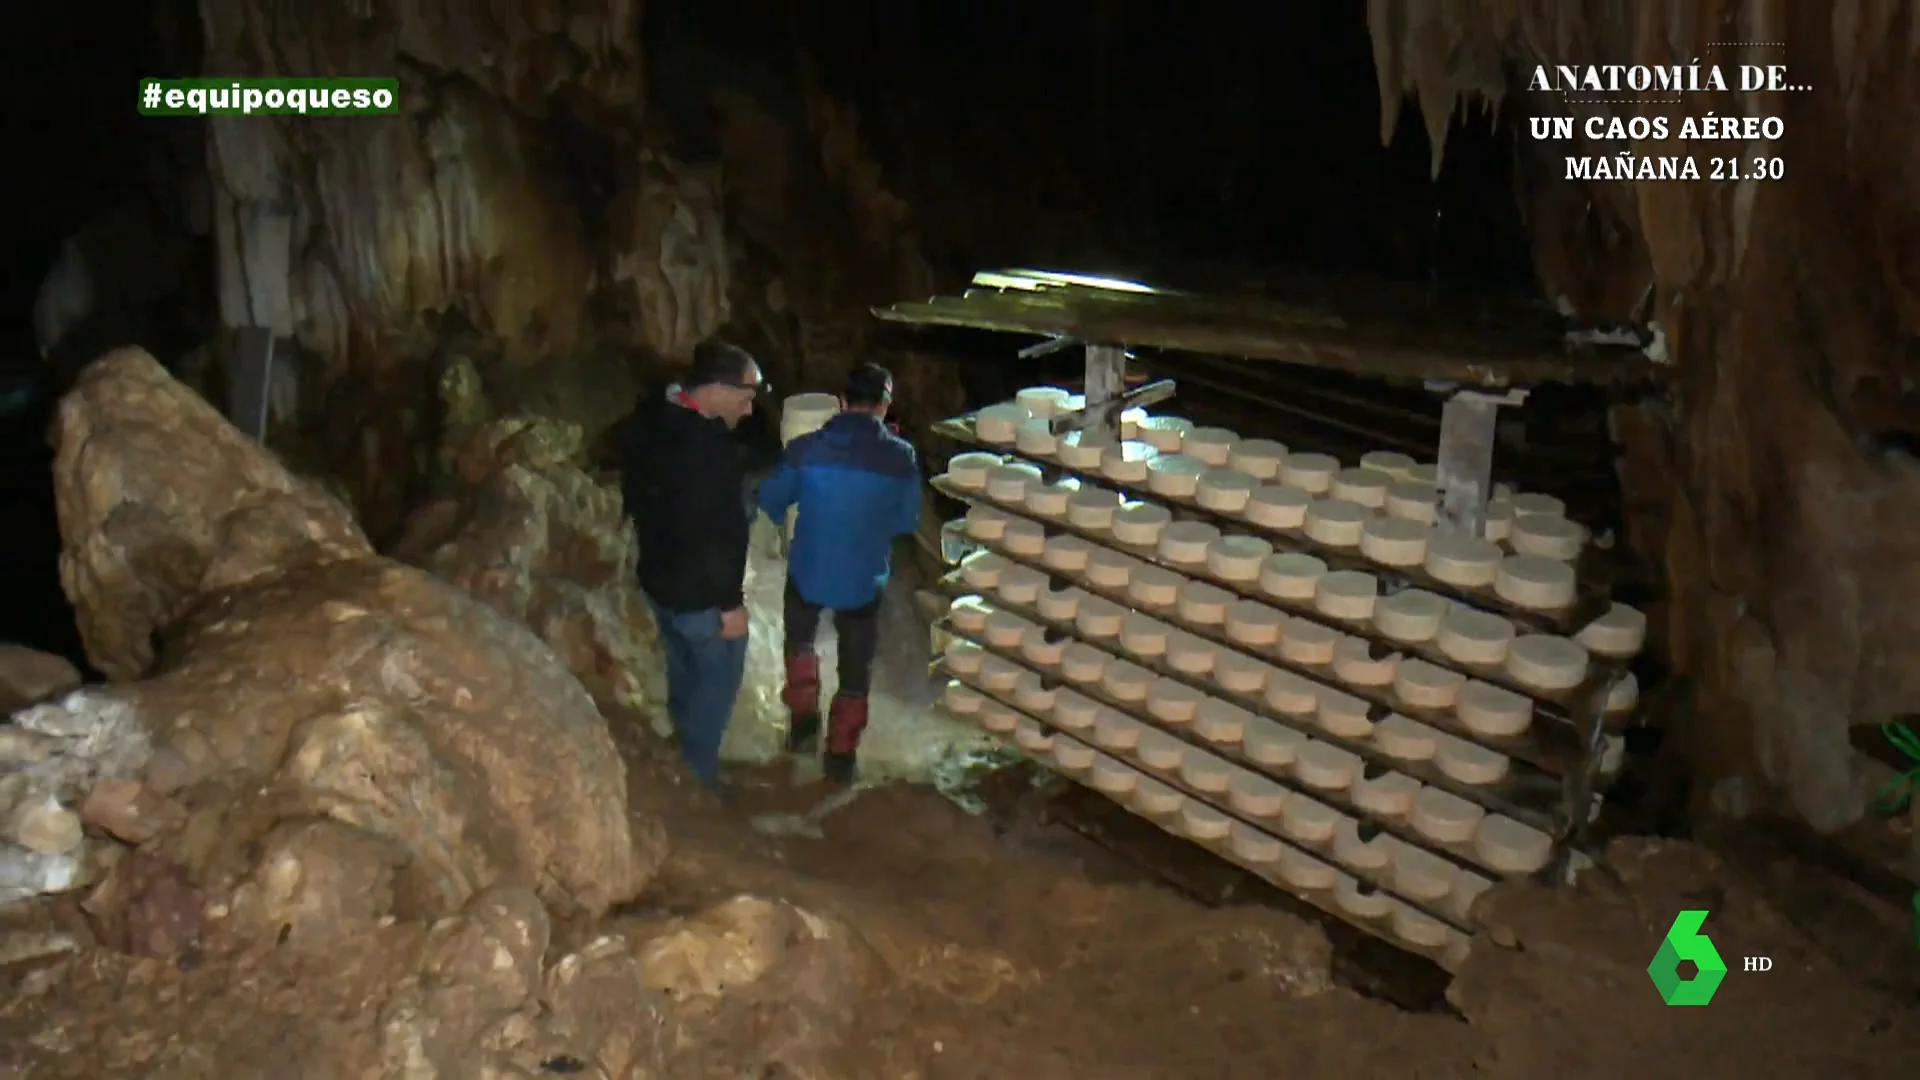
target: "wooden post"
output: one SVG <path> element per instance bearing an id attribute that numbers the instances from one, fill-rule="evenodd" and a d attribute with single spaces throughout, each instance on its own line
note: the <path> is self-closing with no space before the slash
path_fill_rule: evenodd
<path id="1" fill-rule="evenodd" d="M 1497 396 L 1466 389 L 1453 392 L 1444 403 L 1437 457 L 1438 485 L 1442 493 L 1437 525 L 1442 534 L 1484 536 L 1487 504 L 1491 491 L 1492 462 L 1497 434 L 1497 414 L 1500 406 L 1522 404 L 1527 394 L 1521 390 Z"/>
<path id="2" fill-rule="evenodd" d="M 1083 430 L 1082 445 L 1114 446 L 1120 439 L 1122 406 L 1121 401 L 1126 392 L 1125 383 L 1126 351 L 1125 346 L 1088 344 L 1085 348 L 1085 415 L 1088 421 Z"/>

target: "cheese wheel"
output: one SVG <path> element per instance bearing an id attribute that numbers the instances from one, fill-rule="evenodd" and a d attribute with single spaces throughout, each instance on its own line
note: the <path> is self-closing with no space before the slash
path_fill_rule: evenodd
<path id="1" fill-rule="evenodd" d="M 1630 711 L 1639 703 L 1639 689 L 1637 679 L 1633 672 L 1621 672 L 1621 677 L 1611 686 L 1603 706 L 1603 713 L 1614 714 Z"/>
<path id="2" fill-rule="evenodd" d="M 1409 707 L 1421 709 L 1444 709 L 1453 706 L 1466 677 L 1418 658 L 1410 657 L 1403 660 L 1396 668 L 1394 680 L 1394 692 L 1397 700 Z"/>
<path id="3" fill-rule="evenodd" d="M 1212 677 L 1222 689 L 1232 694 L 1245 695 L 1255 695 L 1262 691 L 1270 666 L 1237 651 L 1225 650 L 1216 655 Z"/>
<path id="4" fill-rule="evenodd" d="M 1070 481 L 1051 484 L 1041 483 L 1029 485 L 1025 493 L 1024 506 L 1029 513 L 1048 519 L 1057 519 L 1065 516 L 1071 503 L 1071 498 L 1079 490 L 1077 484 Z"/>
<path id="5" fill-rule="evenodd" d="M 1435 949 L 1444 947 L 1451 941 L 1452 933 L 1446 925 L 1439 920 L 1404 903 L 1390 900 L 1391 911 L 1389 916 L 1391 931 L 1396 938 L 1409 945 L 1422 949 Z"/>
<path id="6" fill-rule="evenodd" d="M 1438 856 L 1406 843 L 1397 843 L 1391 847 L 1389 873 L 1394 890 L 1410 898 L 1430 902 L 1442 899 L 1450 892 L 1459 872 L 1454 864 Z"/>
<path id="7" fill-rule="evenodd" d="M 1465 740 L 1442 734 L 1437 737 L 1434 763 L 1444 775 L 1463 784 L 1482 786 L 1498 783 L 1508 775 L 1510 760 L 1507 756 Z"/>
<path id="8" fill-rule="evenodd" d="M 1279 857 L 1276 863 L 1278 874 L 1284 882 L 1296 889 L 1308 892 L 1323 891 L 1335 885 L 1339 872 L 1331 865 L 1303 851 L 1283 844 Z"/>
<path id="9" fill-rule="evenodd" d="M 1156 675 L 1147 669 L 1124 660 L 1116 660 L 1105 667 L 1100 684 L 1103 691 L 1114 700 L 1125 703 L 1144 702 Z"/>
<path id="10" fill-rule="evenodd" d="M 1275 479 L 1288 453 L 1285 445 L 1272 440 L 1255 438 L 1238 441 L 1230 449 L 1226 463 L 1229 468 L 1262 481 Z"/>
<path id="11" fill-rule="evenodd" d="M 1057 739 L 1049 752 L 1049 759 L 1057 770 L 1072 775 L 1079 775 L 1090 769 L 1098 754 L 1091 747 L 1066 739 Z"/>
<path id="12" fill-rule="evenodd" d="M 1585 542 L 1586 531 L 1579 525 L 1561 517 L 1536 515 L 1519 517 L 1512 524 L 1508 541 L 1515 552 L 1524 555 L 1534 555 L 1566 561 L 1577 559 Z"/>
<path id="13" fill-rule="evenodd" d="M 1359 462 L 1360 467 L 1386 474 L 1395 481 L 1404 480 L 1417 463 L 1412 457 L 1399 452 L 1382 450 L 1368 452 L 1362 456 Z"/>
<path id="14" fill-rule="evenodd" d="M 1127 611 L 1121 606 L 1098 597 L 1090 597 L 1080 602 L 1075 618 L 1075 625 L 1081 633 L 1089 637 L 1104 640 L 1116 638 L 1120 633 Z"/>
<path id="15" fill-rule="evenodd" d="M 1242 741 L 1242 753 L 1254 764 L 1275 768 L 1289 767 L 1296 761 L 1299 749 L 1306 744 L 1306 736 L 1290 727 L 1256 716 L 1247 722 Z"/>
<path id="16" fill-rule="evenodd" d="M 1498 665 L 1504 661 L 1515 635 L 1514 626 L 1503 617 L 1461 606 L 1453 608 L 1443 620 L 1434 642 L 1443 654 L 1459 663 L 1480 666 Z"/>
<path id="17" fill-rule="evenodd" d="M 1273 545 L 1256 537 L 1241 535 L 1227 535 L 1219 538 L 1209 545 L 1206 562 L 1208 572 L 1221 580 L 1237 582 L 1257 582 L 1264 562 L 1273 554 Z"/>
<path id="18" fill-rule="evenodd" d="M 1341 640 L 1336 647 L 1333 662 L 1333 670 L 1336 677 L 1348 685 L 1369 688 L 1390 686 L 1402 657 L 1400 653 L 1388 647 L 1362 638 L 1349 636 Z"/>
<path id="19" fill-rule="evenodd" d="M 1086 595 L 1082 590 L 1067 583 L 1050 581 L 1047 588 L 1037 597 L 1035 604 L 1038 614 L 1046 619 L 1062 622 L 1071 621 L 1077 613 L 1078 604 Z"/>
<path id="20" fill-rule="evenodd" d="M 1163 532 L 1172 522 L 1172 513 L 1164 507 L 1151 503 L 1128 503 L 1116 511 L 1111 529 L 1113 537 L 1122 543 L 1146 547 L 1157 544 Z"/>
<path id="21" fill-rule="evenodd" d="M 949 603 L 949 618 L 956 629 L 968 634 L 977 634 L 984 631 L 988 619 L 995 610 L 985 599 L 978 595 L 965 595 L 956 598 Z"/>
<path id="22" fill-rule="evenodd" d="M 1069 573 L 1076 573 L 1084 571 L 1094 548 L 1093 544 L 1082 538 L 1068 534 L 1045 538 L 1041 561 L 1047 567 Z"/>
<path id="23" fill-rule="evenodd" d="M 1362 882 L 1349 875 L 1342 874 L 1337 877 L 1333 892 L 1335 905 L 1352 917 L 1365 921 L 1389 916 L 1392 910 L 1393 903 L 1390 897 L 1370 884 Z"/>
<path id="24" fill-rule="evenodd" d="M 1222 514 L 1240 514 L 1245 510 L 1260 482 L 1252 477 L 1228 468 L 1214 468 L 1200 477 L 1196 493 L 1196 502 L 1200 507 Z"/>
<path id="25" fill-rule="evenodd" d="M 1176 671 L 1189 676 L 1203 676 L 1211 671 L 1218 650 L 1212 643 L 1191 634 L 1177 633 L 1170 636 L 1167 654 L 1167 664 Z"/>
<path id="26" fill-rule="evenodd" d="M 1533 610 L 1556 610 L 1570 605 L 1575 600 L 1577 585 L 1574 568 L 1565 562 L 1536 555 L 1514 555 L 1501 560 L 1494 584 L 1496 595 L 1517 606 Z"/>
<path id="27" fill-rule="evenodd" d="M 1489 683 L 1473 680 L 1465 683 L 1460 689 L 1454 705 L 1456 716 L 1468 730 L 1482 736 L 1493 738 L 1513 737 L 1522 734 L 1531 726 L 1534 710 L 1533 703 L 1521 695 Z"/>
<path id="28" fill-rule="evenodd" d="M 1510 499 L 1497 496 L 1487 504 L 1483 534 L 1486 539 L 1497 542 L 1506 541 L 1510 536 L 1515 519 Z"/>
<path id="29" fill-rule="evenodd" d="M 1397 568 L 1417 567 L 1423 565 L 1432 531 L 1430 526 L 1401 518 L 1386 516 L 1370 517 L 1364 524 L 1359 545 L 1362 556 L 1382 565 Z"/>
<path id="30" fill-rule="evenodd" d="M 1193 790 L 1206 794 L 1218 794 L 1226 791 L 1235 770 L 1228 762 L 1214 755 L 1190 748 L 1183 756 L 1179 772 L 1181 781 Z"/>
<path id="31" fill-rule="evenodd" d="M 1440 844 L 1465 843 L 1473 838 L 1487 813 L 1478 805 L 1438 788 L 1424 786 L 1414 797 L 1406 813 L 1410 824 L 1420 835 Z"/>
<path id="32" fill-rule="evenodd" d="M 1020 720 L 1018 714 L 1000 703 L 988 700 L 974 719 L 981 727 L 990 732 L 1003 735 L 1011 734 L 1017 730 Z"/>
<path id="33" fill-rule="evenodd" d="M 1066 646 L 1061 660 L 1060 671 L 1063 677 L 1076 684 L 1087 685 L 1098 684 L 1110 659 L 1107 654 L 1096 648 L 1083 642 L 1075 642 Z"/>
<path id="34" fill-rule="evenodd" d="M 1531 517 L 1549 517 L 1564 518 L 1566 509 L 1564 501 L 1552 496 L 1540 493 L 1523 493 L 1512 495 L 1510 499 L 1517 526 L 1521 520 Z"/>
<path id="35" fill-rule="evenodd" d="M 1133 571 L 1142 564 L 1137 560 L 1118 552 L 1103 548 L 1097 548 L 1090 553 L 1087 566 L 1084 572 L 1087 581 L 1099 588 L 1112 591 L 1124 591 Z"/>
<path id="36" fill-rule="evenodd" d="M 1170 735 L 1144 727 L 1134 751 L 1135 758 L 1146 767 L 1163 772 L 1169 772 L 1177 769 L 1186 751 L 1185 744 Z"/>
<path id="37" fill-rule="evenodd" d="M 994 593 L 1002 600 L 1011 604 L 1026 606 L 1037 602 L 1039 593 L 1049 585 L 1047 575 L 1030 567 L 1022 565 L 1011 565 L 1000 577 Z"/>
<path id="38" fill-rule="evenodd" d="M 1384 509 L 1387 515 L 1424 524 L 1431 525 L 1437 522 L 1441 492 L 1431 484 L 1404 479 L 1390 486 L 1384 501 Z"/>
<path id="39" fill-rule="evenodd" d="M 1341 467 L 1337 459 L 1329 455 L 1316 453 L 1292 453 L 1283 461 L 1279 474 L 1280 483 L 1296 487 L 1314 495 L 1321 495 L 1329 490 L 1333 476 Z"/>
<path id="40" fill-rule="evenodd" d="M 990 615 L 982 632 L 987 644 L 1004 649 L 1017 650 L 1027 632 L 1039 630 L 1033 623 L 1013 613 L 1001 611 Z"/>
<path id="41" fill-rule="evenodd" d="M 1303 527 L 1307 511 L 1314 498 L 1312 494 L 1301 488 L 1289 485 L 1273 484 L 1259 487 L 1250 493 L 1248 500 L 1240 515 L 1250 522 L 1266 528 L 1290 530 Z"/>
<path id="42" fill-rule="evenodd" d="M 1269 677 L 1263 691 L 1263 695 L 1268 705 L 1283 715 L 1295 717 L 1310 717 L 1318 709 L 1320 690 L 1318 685 L 1294 673 L 1277 668 Z"/>
<path id="43" fill-rule="evenodd" d="M 1140 737 L 1145 728 L 1142 724 L 1116 709 L 1102 707 L 1096 716 L 1091 733 L 1091 741 L 1101 749 L 1114 752 L 1127 752 L 1137 746 Z"/>
<path id="44" fill-rule="evenodd" d="M 1426 462 L 1418 462 L 1407 470 L 1407 480 L 1438 487 L 1439 483 L 1438 468 L 1436 463 Z"/>
<path id="45" fill-rule="evenodd" d="M 1327 563 L 1315 556 L 1296 552 L 1281 552 L 1267 559 L 1263 565 L 1259 581 L 1261 591 L 1276 598 L 1295 601 L 1311 600 L 1316 592 L 1319 580 L 1328 573 Z"/>
<path id="46" fill-rule="evenodd" d="M 1015 441 L 1018 425 L 1031 418 L 1032 414 L 1024 407 L 1012 402 L 1006 402 L 985 407 L 975 414 L 974 423 L 975 434 L 981 441 L 998 445 L 1010 445 Z"/>
<path id="47" fill-rule="evenodd" d="M 1173 607 L 1177 602 L 1185 580 L 1181 575 L 1157 566 L 1143 565 L 1132 573 L 1127 588 L 1127 596 L 1134 602 L 1150 608 L 1161 609 Z"/>
<path id="48" fill-rule="evenodd" d="M 1200 703 L 1192 723 L 1194 733 L 1209 742 L 1221 745 L 1233 745 L 1241 742 L 1248 724 L 1254 717 L 1246 710 L 1218 698 L 1208 698 Z"/>
<path id="49" fill-rule="evenodd" d="M 1308 739 L 1298 751 L 1294 765 L 1294 774 L 1303 783 L 1317 789 L 1332 791 L 1346 790 L 1360 775 L 1362 763 L 1358 755 L 1328 743 Z"/>
<path id="50" fill-rule="evenodd" d="M 1504 668 L 1514 680 L 1525 686 L 1542 691 L 1563 691 L 1579 686 L 1590 668 L 1587 651 L 1570 639 L 1553 635 L 1530 634 L 1517 637 L 1510 646 Z"/>
<path id="51" fill-rule="evenodd" d="M 1317 499 L 1308 507 L 1304 528 L 1306 535 L 1316 542 L 1334 547 L 1351 548 L 1359 544 L 1368 515 L 1366 508 L 1354 502 L 1330 497 Z"/>
<path id="52" fill-rule="evenodd" d="M 1010 463 L 993 467 L 987 473 L 986 493 L 988 497 L 1004 504 L 1019 505 L 1024 501 L 1028 487 L 1041 481 L 1041 471 L 1034 466 L 1021 463 Z"/>
<path id="53" fill-rule="evenodd" d="M 982 657 L 979 669 L 973 679 L 980 688 L 996 694 L 1011 694 L 1024 670 L 1014 663 L 994 655 L 989 654 Z"/>
<path id="54" fill-rule="evenodd" d="M 1089 784 L 1097 791 L 1110 795 L 1125 795 L 1131 793 L 1142 778 L 1139 772 L 1124 762 L 1106 755 L 1098 755 L 1092 763 Z"/>
<path id="55" fill-rule="evenodd" d="M 1053 707 L 1048 714 L 1054 724 L 1062 729 L 1074 732 L 1084 732 L 1092 729 L 1103 707 L 1092 699 L 1070 690 L 1056 690 Z"/>
<path id="56" fill-rule="evenodd" d="M 1163 454 L 1148 463 L 1147 486 L 1152 493 L 1168 497 L 1190 499 L 1195 495 L 1201 474 L 1211 467 L 1197 458 L 1183 454 Z"/>
<path id="57" fill-rule="evenodd" d="M 1634 607 L 1614 602 L 1609 610 L 1579 631 L 1575 640 L 1591 653 L 1613 659 L 1626 659 L 1638 654 L 1644 646 L 1647 627 L 1646 615 Z"/>
<path id="58" fill-rule="evenodd" d="M 1345 817 L 1336 826 L 1333 838 L 1333 855 L 1338 862 L 1361 872 L 1372 874 L 1389 869 L 1391 861 L 1392 837 L 1379 831 L 1378 827 L 1369 822 L 1363 822 L 1351 817 Z"/>
<path id="59" fill-rule="evenodd" d="M 1033 417 L 1050 417 L 1059 413 L 1069 411 L 1069 403 L 1073 396 L 1069 390 L 1053 386 L 1027 387 L 1016 392 L 1014 402 L 1027 410 Z"/>
<path id="60" fill-rule="evenodd" d="M 1277 817 L 1281 812 L 1288 795 L 1287 789 L 1269 778 L 1248 770 L 1237 769 L 1231 774 L 1228 790 L 1229 803 L 1235 810 L 1253 817 L 1266 818 Z"/>
<path id="61" fill-rule="evenodd" d="M 947 670 L 956 675 L 972 677 L 977 675 L 987 654 L 979 644 L 964 639 L 956 638 L 949 641 L 943 651 L 943 663 Z"/>
<path id="62" fill-rule="evenodd" d="M 1396 713 L 1387 716 L 1374 725 L 1372 743 L 1390 757 L 1405 761 L 1426 761 L 1432 758 L 1437 748 L 1437 733 L 1435 729 Z"/>
<path id="63" fill-rule="evenodd" d="M 1139 439 L 1147 443 L 1160 452 L 1171 454 L 1180 452 L 1183 435 L 1194 428 L 1193 422 L 1184 418 L 1172 416 L 1148 416 L 1136 422 L 1136 434 Z"/>
<path id="64" fill-rule="evenodd" d="M 1351 621 L 1370 619 L 1377 601 L 1378 581 L 1373 575 L 1359 571 L 1334 571 L 1324 575 L 1318 580 L 1314 596 L 1314 609 L 1333 618 Z"/>
<path id="65" fill-rule="evenodd" d="M 1337 737 L 1353 740 L 1363 740 L 1370 736 L 1374 725 L 1370 704 L 1359 697 L 1329 688 L 1319 692 L 1314 721 L 1324 730 Z"/>
<path id="66" fill-rule="evenodd" d="M 1271 648 L 1279 643 L 1288 620 L 1283 613 L 1267 605 L 1249 600 L 1240 600 L 1230 605 L 1225 622 L 1225 630 L 1229 640 L 1235 643 L 1261 649 Z"/>
<path id="67" fill-rule="evenodd" d="M 1004 463 L 1002 455 L 979 452 L 968 452 L 953 456 L 948 463 L 946 475 L 950 482 L 963 489 L 977 491 L 984 490 L 990 470 Z"/>
<path id="68" fill-rule="evenodd" d="M 1316 799 L 1297 793 L 1285 800 L 1281 813 L 1281 827 L 1285 834 L 1301 842 L 1316 845 L 1330 840 L 1343 815 Z"/>
<path id="69" fill-rule="evenodd" d="M 985 697 L 959 680 L 950 680 L 943 691 L 942 704 L 950 713 L 961 716 L 969 716 L 978 713 L 986 701 Z"/>
<path id="70" fill-rule="evenodd" d="M 1058 439 L 1051 429 L 1049 418 L 1035 417 L 1024 421 L 1016 426 L 1015 448 L 1019 453 L 1036 457 L 1052 457 L 1057 449 Z"/>
<path id="71" fill-rule="evenodd" d="M 1176 521 L 1168 525 L 1161 531 L 1158 542 L 1158 553 L 1163 558 L 1182 565 L 1204 564 L 1209 545 L 1221 537 L 1219 529 L 1207 523 L 1198 521 Z"/>
<path id="72" fill-rule="evenodd" d="M 1071 637 L 1062 631 L 1048 628 L 1025 636 L 1020 645 L 1020 652 L 1023 657 L 1042 667 L 1050 669 L 1063 662 L 1066 647 L 1072 643 Z"/>
<path id="73" fill-rule="evenodd" d="M 1014 733 L 1015 743 L 1022 749 L 1032 753 L 1044 753 L 1052 748 L 1053 736 L 1049 730 L 1028 719 L 1019 718 Z"/>
<path id="74" fill-rule="evenodd" d="M 1518 874 L 1531 873 L 1545 867 L 1552 855 L 1552 840 L 1549 834 L 1498 814 L 1488 816 L 1481 824 L 1474 837 L 1474 849 L 1477 860 L 1490 869 L 1503 874 Z"/>
<path id="75" fill-rule="evenodd" d="M 1286 848 L 1280 841 L 1248 826 L 1236 823 L 1230 831 L 1228 843 L 1231 851 L 1235 858 L 1247 864 L 1262 866 L 1275 863 L 1283 858 Z"/>
<path id="76" fill-rule="evenodd" d="M 1158 454 L 1157 450 L 1148 444 L 1132 441 L 1125 441 L 1102 450 L 1099 472 L 1108 479 L 1120 484 L 1141 485 L 1147 481 L 1149 473 L 1148 463 Z"/>
<path id="77" fill-rule="evenodd" d="M 1151 658 L 1164 656 L 1171 627 L 1161 621 L 1140 613 L 1129 613 L 1123 620 L 1119 636 L 1121 646 L 1127 652 L 1137 656 Z"/>
<path id="78" fill-rule="evenodd" d="M 1044 554 L 1046 539 L 1045 528 L 1039 523 L 1025 518 L 1011 518 L 1006 522 L 1000 542 L 1001 547 L 1010 554 L 1023 557 L 1038 557 Z"/>
<path id="79" fill-rule="evenodd" d="M 1453 888 L 1447 898 L 1445 906 L 1448 913 L 1464 922 L 1472 922 L 1475 902 L 1495 885 L 1494 879 L 1463 870 L 1458 875 Z"/>
<path id="80" fill-rule="evenodd" d="M 1287 624 L 1279 652 L 1283 658 L 1296 664 L 1318 666 L 1330 664 L 1340 641 L 1344 636 L 1337 631 L 1306 619 L 1295 619 Z"/>
<path id="81" fill-rule="evenodd" d="M 1181 834 L 1196 841 L 1211 842 L 1227 839 L 1231 830 L 1232 821 L 1218 810 L 1202 802 L 1189 800 L 1183 803 L 1179 811 L 1179 830 Z"/>
<path id="82" fill-rule="evenodd" d="M 964 519 L 964 527 L 967 535 L 973 539 L 990 542 L 999 540 L 1004 533 L 1009 517 L 1006 513 L 987 505 L 974 505 L 968 509 Z"/>
<path id="83" fill-rule="evenodd" d="M 1149 817 L 1162 818 L 1176 814 L 1186 801 L 1186 796 L 1177 789 L 1144 775 L 1138 782 L 1130 798 L 1130 805 L 1140 813 Z"/>
<path id="84" fill-rule="evenodd" d="M 1111 528 L 1117 511 L 1121 504 L 1120 494 L 1108 489 L 1090 485 L 1082 484 L 1069 499 L 1066 513 L 1069 524 L 1082 529 L 1099 532 L 1107 531 Z"/>
<path id="85" fill-rule="evenodd" d="M 1234 594 L 1206 582 L 1193 581 L 1182 587 L 1177 605 L 1177 615 L 1190 623 L 1203 626 L 1224 626 L 1228 609 L 1234 602 Z"/>
<path id="86" fill-rule="evenodd" d="M 1448 601 L 1430 592 L 1417 589 L 1404 589 L 1381 598 L 1375 603 L 1372 621 L 1374 627 L 1381 635 L 1398 642 L 1417 643 L 1429 641 L 1436 635 L 1450 607 Z"/>
<path id="87" fill-rule="evenodd" d="M 1429 539 L 1424 565 L 1427 572 L 1436 580 L 1462 588 L 1476 588 L 1493 584 L 1497 577 L 1502 558 L 1499 546 L 1490 540 L 1462 535 L 1433 535 Z"/>
<path id="88" fill-rule="evenodd" d="M 1148 712 L 1156 719 L 1171 724 L 1185 724 L 1191 722 L 1199 706 L 1205 699 L 1205 695 L 1180 680 L 1164 677 L 1156 680 L 1149 690 L 1147 701 Z"/>
<path id="89" fill-rule="evenodd" d="M 1097 471 L 1100 467 L 1105 449 L 1099 437 L 1088 431 L 1078 430 L 1067 433 L 1058 440 L 1055 456 L 1066 467 L 1081 471 Z"/>
<path id="90" fill-rule="evenodd" d="M 1387 491 L 1393 480 L 1386 473 L 1363 467 L 1340 469 L 1330 478 L 1328 492 L 1332 497 L 1352 502 L 1370 509 L 1378 509 L 1384 506 Z"/>
<path id="91" fill-rule="evenodd" d="M 1232 449 L 1240 440 L 1236 432 L 1220 427 L 1196 427 L 1189 430 L 1183 435 L 1180 448 L 1183 453 L 1197 458 L 1214 467 L 1224 467 L 1228 465 Z"/>

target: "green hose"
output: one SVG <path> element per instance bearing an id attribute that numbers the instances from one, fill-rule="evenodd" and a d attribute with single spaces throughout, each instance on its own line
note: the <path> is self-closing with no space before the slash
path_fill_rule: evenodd
<path id="1" fill-rule="evenodd" d="M 1889 722 L 1880 729 L 1890 745 L 1906 757 L 1911 764 L 1910 768 L 1896 776 L 1883 787 L 1876 799 L 1876 807 L 1886 814 L 1897 814 L 1906 810 L 1913 800 L 1916 790 L 1920 790 L 1920 736 L 1903 724 Z M 1913 914 L 1912 931 L 1916 947 L 1920 947 L 1920 892 L 1916 892 L 1912 899 Z"/>

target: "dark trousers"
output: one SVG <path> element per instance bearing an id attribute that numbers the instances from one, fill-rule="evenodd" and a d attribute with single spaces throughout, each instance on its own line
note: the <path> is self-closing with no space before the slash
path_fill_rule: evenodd
<path id="1" fill-rule="evenodd" d="M 877 650 L 880 598 L 876 596 L 872 602 L 860 608 L 832 611 L 838 642 L 838 695 L 863 698 L 870 693 L 873 666 Z M 805 600 L 789 577 L 783 601 L 785 635 L 783 652 L 787 658 L 813 654 L 822 616 L 828 610 Z"/>
<path id="2" fill-rule="evenodd" d="M 649 598 L 665 653 L 669 697 L 668 712 L 679 739 L 680 753 L 701 782 L 710 786 L 718 783 L 721 748 L 742 683 L 748 638 L 722 638 L 720 610 L 712 609 L 689 612 L 674 612 Z"/>

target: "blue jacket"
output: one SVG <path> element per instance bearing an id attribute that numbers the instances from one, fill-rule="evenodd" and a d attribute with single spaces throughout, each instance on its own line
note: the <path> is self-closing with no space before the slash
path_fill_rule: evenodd
<path id="1" fill-rule="evenodd" d="M 789 580 L 806 601 L 831 610 L 855 610 L 875 601 L 889 578 L 891 547 L 896 537 L 917 532 L 922 498 L 920 469 L 914 449 L 870 414 L 845 413 L 835 417 L 819 430 L 795 439 L 785 447 L 780 467 L 760 487 L 758 507 L 783 528 L 788 508 L 799 506 L 795 535 L 789 551 Z"/>

